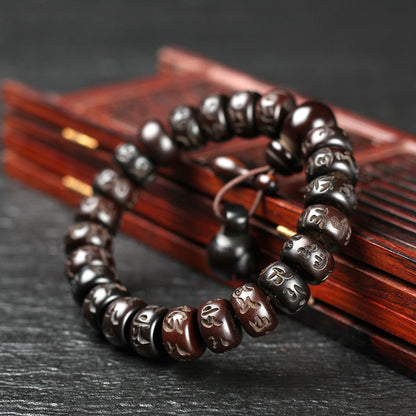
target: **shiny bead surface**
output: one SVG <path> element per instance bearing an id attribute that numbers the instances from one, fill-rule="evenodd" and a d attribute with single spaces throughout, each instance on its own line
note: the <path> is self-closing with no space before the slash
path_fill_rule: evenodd
<path id="1" fill-rule="evenodd" d="M 333 270 L 334 266 L 334 261 L 332 255 L 326 248 L 311 237 L 306 235 L 301 235 L 297 234 L 287 239 L 283 245 L 280 255 L 280 260 L 287 264 L 308 283 L 314 285 L 322 283 L 329 277 Z"/>
<path id="2" fill-rule="evenodd" d="M 114 159 L 116 163 L 123 171 L 134 183 L 137 186 L 146 186 L 155 180 L 156 176 L 155 167 L 152 161 L 147 156 L 143 155 L 137 147 L 132 143 L 121 143 L 114 151 Z"/>
<path id="3" fill-rule="evenodd" d="M 304 195 L 305 201 L 305 207 L 315 204 L 323 204 L 335 207 L 346 214 L 349 218 L 357 207 L 357 197 L 353 185 L 348 181 L 343 178 L 331 175 L 323 175 L 314 179 L 306 186 Z"/>
<path id="4" fill-rule="evenodd" d="M 138 139 L 143 146 L 148 156 L 158 165 L 170 165 L 175 163 L 179 157 L 179 148 L 166 131 L 162 124 L 156 120 L 146 122 L 140 131 Z"/>
<path id="5" fill-rule="evenodd" d="M 310 297 L 310 289 L 304 280 L 298 275 L 286 264 L 277 260 L 276 262 L 272 263 L 259 274 L 258 285 L 262 291 L 270 300 L 274 306 L 287 313 L 292 314 L 297 312 L 304 306 L 306 305 Z"/>
<path id="6" fill-rule="evenodd" d="M 317 150 L 323 147 L 336 147 L 352 153 L 352 144 L 346 132 L 337 126 L 322 126 L 309 131 L 302 141 L 301 148 L 303 157 L 306 159 Z"/>
<path id="7" fill-rule="evenodd" d="M 114 169 L 104 169 L 95 176 L 93 184 L 94 193 L 108 198 L 125 208 L 132 208 L 137 200 L 138 194 L 133 184 L 126 178 L 120 175 Z"/>
<path id="8" fill-rule="evenodd" d="M 272 195 L 276 194 L 279 188 L 279 185 L 277 177 L 273 174 L 269 174 L 263 173 L 265 174 L 260 174 L 255 178 L 254 183 L 254 187 L 259 190 L 263 190 L 263 192 L 267 195 Z"/>
<path id="9" fill-rule="evenodd" d="M 148 305 L 137 312 L 131 321 L 130 330 L 130 342 L 138 355 L 148 358 L 154 358 L 168 356 L 163 345 L 162 334 L 162 325 L 164 317 L 168 310 L 166 307 L 153 305 Z"/>
<path id="10" fill-rule="evenodd" d="M 295 100 L 292 94 L 285 90 L 276 88 L 262 95 L 260 99 L 257 101 L 255 109 L 255 122 L 259 133 L 263 134 L 271 138 L 278 138 L 279 136 L 281 127 L 285 118 L 296 106 Z"/>
<path id="11" fill-rule="evenodd" d="M 287 149 L 283 143 L 277 140 L 272 140 L 269 144 L 266 153 L 266 159 L 269 165 L 276 170 L 279 174 L 283 175 L 288 176 L 301 171 L 302 169 L 302 163 L 291 151 Z"/>
<path id="12" fill-rule="evenodd" d="M 198 312 L 198 320 L 200 333 L 205 343 L 210 350 L 216 353 L 222 353 L 231 350 L 240 344 L 242 339 L 242 333 L 240 325 L 234 318 L 231 306 L 228 300 L 224 299 L 217 299 L 206 302 L 199 307 Z"/>
<path id="13" fill-rule="evenodd" d="M 244 163 L 238 159 L 234 157 L 230 156 L 220 156 L 215 158 L 210 161 L 210 166 L 211 168 L 217 176 L 225 180 L 229 180 L 248 172 L 248 169 Z"/>
<path id="14" fill-rule="evenodd" d="M 84 300 L 87 295 L 91 290 L 94 286 L 98 285 L 111 283 L 117 281 L 117 279 L 113 271 L 104 266 L 93 266 L 89 265 L 84 267 L 76 273 L 70 281 L 72 293 L 77 303 L 81 304 Z"/>
<path id="15" fill-rule="evenodd" d="M 64 242 L 65 250 L 67 254 L 74 250 L 75 248 L 86 245 L 93 245 L 101 247 L 109 251 L 112 251 L 112 237 L 108 229 L 101 225 L 91 222 L 79 222 L 69 227 L 64 238 Z"/>
<path id="16" fill-rule="evenodd" d="M 312 129 L 323 126 L 335 126 L 336 122 L 335 118 L 329 107 L 322 103 L 313 101 L 308 101 L 297 107 L 288 115 L 284 121 L 281 132 L 281 140 L 285 147 L 298 157 L 301 157 L 301 144 L 307 133 Z"/>
<path id="17" fill-rule="evenodd" d="M 230 128 L 234 135 L 245 138 L 251 138 L 257 135 L 257 130 L 254 117 L 254 111 L 257 101 L 261 97 L 258 93 L 251 91 L 237 91 L 230 97 L 227 108 L 227 114 Z"/>
<path id="18" fill-rule="evenodd" d="M 266 335 L 275 329 L 278 323 L 276 314 L 272 307 L 258 287 L 254 284 L 248 283 L 234 290 L 231 296 L 230 300 L 233 310 L 242 326 L 249 335 L 256 338 Z"/>
<path id="19" fill-rule="evenodd" d="M 341 177 L 349 181 L 354 185 L 357 183 L 359 171 L 355 160 L 350 151 L 344 150 L 337 147 L 326 147 L 316 150 L 307 160 L 305 169 L 306 177 L 308 182 L 321 175 L 332 175 Z"/>
<path id="20" fill-rule="evenodd" d="M 216 142 L 220 142 L 228 140 L 232 137 L 232 134 L 228 122 L 226 114 L 226 109 L 228 101 L 227 97 L 223 95 L 211 95 L 203 100 L 200 106 L 198 119 L 200 126 L 208 140 Z"/>
<path id="21" fill-rule="evenodd" d="M 119 298 L 110 303 L 105 312 L 102 323 L 102 331 L 107 340 L 112 344 L 119 347 L 125 347 L 130 346 L 129 337 L 131 320 L 136 313 L 146 305 L 144 301 L 135 297 L 122 297 L 124 298 Z"/>
<path id="22" fill-rule="evenodd" d="M 305 234 L 310 236 L 321 243 L 331 252 L 337 251 L 338 249 L 347 245 L 351 236 L 351 229 L 349 221 L 345 214 L 333 207 L 320 204 L 316 204 L 305 209 L 300 216 L 297 226 L 297 234 Z"/>
<path id="23" fill-rule="evenodd" d="M 162 337 L 165 348 L 169 355 L 175 359 L 181 361 L 190 361 L 199 358 L 204 352 L 206 348 L 199 332 L 197 318 L 197 309 L 189 306 L 181 306 L 168 311 L 164 318 L 162 326 Z"/>
<path id="24" fill-rule="evenodd" d="M 203 147 L 206 143 L 206 139 L 201 129 L 197 120 L 197 112 L 194 107 L 182 105 L 173 110 L 170 116 L 170 124 L 172 131 L 172 137 L 174 141 L 179 147 L 189 151 Z"/>
<path id="25" fill-rule="evenodd" d="M 256 265 L 259 253 L 259 249 L 256 241 L 253 236 L 249 233 L 248 227 L 249 223 L 248 212 L 242 205 L 234 204 L 226 204 L 223 208 L 223 223 L 218 233 L 213 237 L 208 246 L 207 251 L 207 260 L 210 267 L 218 276 L 231 281 L 234 277 L 239 280 L 254 280 L 257 270 Z"/>
<path id="26" fill-rule="evenodd" d="M 86 246 L 78 247 L 69 254 L 66 260 L 65 265 L 65 270 L 66 276 L 70 279 L 81 269 L 86 266 L 100 266 L 108 268 L 111 273 L 115 274 L 115 263 L 113 258 L 111 254 L 106 250 L 100 247 L 88 245 Z"/>
<path id="27" fill-rule="evenodd" d="M 101 196 L 91 196 L 83 199 L 80 204 L 76 213 L 76 221 L 89 221 L 101 224 L 108 228 L 112 233 L 116 232 L 121 222 L 122 210 L 117 204 Z"/>
<path id="28" fill-rule="evenodd" d="M 117 283 L 113 282 L 112 283 L 100 284 L 91 289 L 83 302 L 82 308 L 84 319 L 87 325 L 101 330 L 103 316 L 109 304 L 115 300 L 129 295 L 128 290 L 124 287 Z"/>

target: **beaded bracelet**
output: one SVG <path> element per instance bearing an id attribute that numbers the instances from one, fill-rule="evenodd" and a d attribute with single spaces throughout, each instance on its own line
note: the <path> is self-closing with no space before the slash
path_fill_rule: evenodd
<path id="1" fill-rule="evenodd" d="M 66 259 L 65 272 L 70 282 L 74 298 L 82 307 L 86 323 L 101 331 L 110 343 L 120 347 L 132 347 L 140 356 L 149 358 L 169 356 L 182 361 L 189 361 L 200 357 L 207 347 L 215 353 L 222 353 L 239 345 L 242 339 L 242 328 L 253 337 L 262 337 L 277 327 L 277 309 L 293 314 L 306 305 L 310 297 L 309 284 L 316 285 L 325 281 L 333 271 L 334 261 L 331 253 L 348 244 L 351 234 L 349 218 L 358 205 L 354 189 L 358 176 L 358 169 L 352 154 L 352 145 L 346 133 L 338 127 L 332 111 L 322 103 L 310 101 L 297 106 L 292 95 L 285 90 L 275 89 L 261 96 L 257 92 L 245 91 L 237 92 L 229 98 L 223 95 L 213 95 L 204 99 L 198 109 L 188 106 L 181 106 L 172 111 L 170 118 L 171 136 L 158 121 L 149 121 L 140 130 L 138 147 L 132 143 L 124 143 L 115 148 L 114 159 L 120 171 L 105 168 L 94 178 L 93 187 L 95 195 L 82 199 L 76 215 L 76 224 L 68 229 L 65 239 Z M 280 261 L 273 262 L 260 272 L 257 282 L 249 282 L 234 290 L 229 299 L 210 300 L 199 307 L 181 306 L 169 310 L 163 306 L 148 305 L 141 299 L 130 296 L 128 291 L 118 280 L 112 255 L 112 238 L 119 228 L 123 209 L 130 209 L 137 200 L 137 188 L 150 184 L 155 178 L 155 165 L 170 165 L 177 162 L 181 149 L 192 150 L 203 146 L 207 140 L 221 142 L 237 136 L 249 139 L 264 134 L 272 139 L 266 151 L 267 167 L 258 171 L 290 175 L 302 170 L 302 159 L 306 160 L 305 208 L 298 221 L 296 234 L 285 241 L 280 254 Z M 227 204 L 221 214 L 229 227 L 231 235 L 247 225 L 247 221 L 242 221 L 235 206 L 227 211 Z"/>

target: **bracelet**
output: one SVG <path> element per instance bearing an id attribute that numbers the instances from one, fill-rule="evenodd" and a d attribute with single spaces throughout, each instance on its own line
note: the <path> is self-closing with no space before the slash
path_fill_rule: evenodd
<path id="1" fill-rule="evenodd" d="M 354 189 L 358 176 L 358 167 L 352 155 L 352 145 L 346 133 L 338 127 L 332 111 L 321 102 L 309 101 L 297 106 L 292 95 L 285 90 L 275 89 L 263 95 L 250 91 L 236 92 L 229 98 L 224 95 L 213 95 L 204 99 L 198 109 L 190 106 L 181 106 L 172 111 L 169 119 L 172 135 L 168 134 L 159 121 L 149 121 L 139 130 L 138 145 L 123 142 L 114 150 L 114 159 L 118 169 L 104 169 L 95 178 L 93 184 L 94 196 L 83 198 L 76 214 L 77 223 L 69 228 L 64 239 L 66 254 L 65 271 L 75 299 L 81 305 L 86 323 L 101 331 L 110 343 L 119 347 L 131 347 L 142 357 L 152 358 L 169 356 L 181 361 L 190 361 L 201 356 L 207 347 L 215 353 L 222 353 L 239 345 L 242 339 L 242 327 L 251 337 L 262 337 L 277 327 L 276 310 L 294 314 L 307 304 L 310 297 L 309 285 L 318 285 L 328 278 L 334 267 L 333 252 L 348 244 L 351 234 L 349 218 L 358 204 Z M 216 159 L 213 168 L 216 173 L 236 177 L 219 192 L 214 203 L 214 211 L 223 224 L 219 232 L 212 240 L 207 250 L 208 262 L 214 271 L 227 277 L 238 276 L 248 282 L 234 290 L 229 299 L 210 300 L 199 307 L 181 306 L 169 310 L 165 306 L 148 305 L 141 299 L 131 296 L 118 279 L 112 254 L 112 240 L 120 225 L 123 210 L 132 208 L 137 200 L 137 188 L 147 186 L 156 178 L 156 165 L 171 165 L 177 162 L 181 150 L 193 150 L 205 145 L 207 140 L 221 142 L 236 136 L 250 139 L 263 134 L 271 138 L 266 153 L 267 166 L 248 171 L 232 158 Z M 307 184 L 304 195 L 305 208 L 298 219 L 297 234 L 284 241 L 279 260 L 270 264 L 257 275 L 255 264 L 256 244 L 248 232 L 249 219 L 264 193 L 273 193 L 278 189 L 274 174 L 289 175 L 302 171 L 304 159 Z M 221 198 L 231 186 L 252 180 L 258 193 L 250 213 L 239 204 L 226 204 L 220 209 Z"/>

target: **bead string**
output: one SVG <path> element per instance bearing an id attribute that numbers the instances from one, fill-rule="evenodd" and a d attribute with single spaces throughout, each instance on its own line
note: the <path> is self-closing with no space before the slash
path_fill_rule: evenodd
<path id="1" fill-rule="evenodd" d="M 103 169 L 93 181 L 94 196 L 83 198 L 76 214 L 76 224 L 69 228 L 65 238 L 66 260 L 65 269 L 75 300 L 82 305 L 85 321 L 91 326 L 101 331 L 109 342 L 116 346 L 133 348 L 140 356 L 152 358 L 169 356 L 181 361 L 190 361 L 201 356 L 207 347 L 215 353 L 224 352 L 238 346 L 242 338 L 242 328 L 252 337 L 262 337 L 277 327 L 277 309 L 293 314 L 306 305 L 310 295 L 309 284 L 320 284 L 328 278 L 335 264 L 331 254 L 349 242 L 351 230 L 348 218 L 356 208 L 357 199 L 354 189 L 358 176 L 358 169 L 352 155 L 352 146 L 345 132 L 336 126 L 336 120 L 329 108 L 320 102 L 306 102 L 297 107 L 292 95 L 287 91 L 275 89 L 261 96 L 257 93 L 248 91 L 237 92 L 230 97 L 215 95 L 205 98 L 198 109 L 188 106 L 177 107 L 170 115 L 172 135 L 168 134 L 159 121 L 149 121 L 141 128 L 138 140 L 141 150 L 134 143 L 123 143 L 114 150 L 114 159 L 123 174 L 111 169 Z M 190 306 L 181 306 L 169 310 L 164 306 L 148 305 L 142 300 L 131 296 L 126 288 L 119 283 L 111 253 L 113 236 L 119 227 L 123 210 L 132 207 L 137 197 L 136 188 L 146 186 L 155 179 L 155 164 L 168 165 L 177 161 L 180 149 L 191 150 L 204 145 L 207 140 L 224 141 L 236 135 L 247 138 L 253 138 L 260 134 L 266 135 L 272 139 L 266 151 L 267 165 L 249 171 L 233 179 L 220 190 L 214 201 L 214 213 L 223 221 L 219 208 L 225 192 L 253 175 L 274 171 L 282 175 L 289 175 L 300 171 L 302 156 L 306 161 L 306 174 L 308 182 L 305 192 L 305 208 L 298 221 L 297 234 L 287 239 L 283 245 L 279 260 L 272 263 L 260 272 L 257 283 L 247 283 L 233 291 L 229 300 L 220 298 L 206 302 L 197 309 Z M 259 190 L 250 211 L 254 213 L 263 193 Z"/>

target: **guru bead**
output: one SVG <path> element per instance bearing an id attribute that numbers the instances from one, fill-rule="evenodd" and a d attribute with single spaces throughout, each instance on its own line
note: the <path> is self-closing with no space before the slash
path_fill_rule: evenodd
<path id="1" fill-rule="evenodd" d="M 114 169 L 104 169 L 95 176 L 93 183 L 93 189 L 95 194 L 98 194 L 108 198 L 120 205 L 121 207 L 132 208 L 136 202 L 138 194 L 133 184 L 126 178 L 120 175 Z"/>
<path id="2" fill-rule="evenodd" d="M 126 347 L 130 345 L 129 339 L 130 327 L 130 323 L 137 311 L 146 306 L 146 303 L 141 299 L 133 297 L 123 297 L 115 300 L 108 306 L 105 312 L 102 323 L 102 331 L 107 340 L 112 344 L 118 347 Z"/>
<path id="3" fill-rule="evenodd" d="M 249 335 L 256 338 L 266 335 L 276 328 L 278 323 L 276 314 L 264 295 L 255 284 L 248 283 L 236 289 L 235 289 L 231 296 L 230 300 L 233 310 L 242 326 Z"/>
<path id="4" fill-rule="evenodd" d="M 234 204 L 226 204 L 223 208 L 223 223 L 219 231 L 210 242 L 207 249 L 207 260 L 210 267 L 217 275 L 223 277 L 224 279 L 231 280 L 235 277 L 239 280 L 252 280 L 256 274 L 256 264 L 259 253 L 259 249 L 256 241 L 249 233 L 248 229 L 249 221 L 248 212 L 242 205 Z"/>
<path id="5" fill-rule="evenodd" d="M 206 348 L 199 333 L 197 319 L 197 309 L 189 306 L 181 306 L 172 309 L 165 315 L 162 326 L 162 337 L 165 348 L 169 355 L 175 359 L 181 361 L 191 361 L 200 357 L 204 352 Z"/>
<path id="6" fill-rule="evenodd" d="M 255 122 L 259 132 L 271 138 L 279 138 L 281 127 L 286 116 L 295 108 L 296 104 L 293 95 L 289 92 L 282 89 L 276 88 L 262 95 L 261 98 L 257 101 L 255 109 Z"/>
<path id="7" fill-rule="evenodd" d="M 110 232 L 115 233 L 120 225 L 122 212 L 120 207 L 113 202 L 101 196 L 93 196 L 89 197 L 85 197 L 81 202 L 76 213 L 76 221 L 90 221 L 104 225 Z"/>
<path id="8" fill-rule="evenodd" d="M 241 343 L 242 337 L 242 333 L 240 325 L 234 318 L 231 306 L 228 300 L 224 299 L 217 299 L 206 302 L 199 307 L 198 312 L 198 320 L 200 333 L 205 343 L 210 350 L 216 353 L 222 353 L 230 350 L 236 347 Z"/>
<path id="9" fill-rule="evenodd" d="M 231 96 L 227 107 L 227 112 L 230 128 L 234 135 L 245 138 L 252 138 L 257 134 L 257 130 L 254 117 L 254 111 L 256 103 L 260 96 L 258 93 L 250 91 L 238 91 Z"/>
<path id="10" fill-rule="evenodd" d="M 272 140 L 269 144 L 266 153 L 266 159 L 269 165 L 274 169 L 281 175 L 288 176 L 301 171 L 302 169 L 302 164 L 300 160 L 289 150 L 285 146 L 281 141 L 276 140 Z"/>
<path id="11" fill-rule="evenodd" d="M 218 156 L 210 161 L 210 166 L 216 175 L 224 180 L 230 180 L 236 177 L 247 173 L 248 169 L 244 163 L 238 159 L 234 157 L 230 156 Z"/>
<path id="12" fill-rule="evenodd" d="M 322 103 L 313 101 L 308 101 L 297 107 L 288 115 L 284 121 L 281 132 L 281 140 L 287 149 L 294 153 L 297 157 L 301 157 L 301 145 L 302 141 L 308 132 L 312 129 L 323 126 L 335 126 L 336 122 L 335 118 L 329 107 Z"/>
<path id="13" fill-rule="evenodd" d="M 351 229 L 349 221 L 345 214 L 337 209 L 330 206 L 320 204 L 316 204 L 308 207 L 303 211 L 299 218 L 297 226 L 297 234 L 305 234 L 310 236 L 321 243 L 331 252 L 337 251 L 338 249 L 347 245 L 351 236 Z"/>
<path id="14" fill-rule="evenodd" d="M 116 163 L 130 179 L 134 182 L 136 186 L 145 186 L 153 182 L 156 176 L 155 171 L 155 166 L 147 156 L 143 155 L 137 147 L 132 143 L 122 143 L 114 150 L 114 160 Z"/>
<path id="15" fill-rule="evenodd" d="M 277 261 L 272 263 L 259 274 L 258 285 L 262 291 L 270 299 L 274 306 L 289 314 L 295 313 L 305 306 L 310 297 L 310 291 L 308 286 L 305 281 L 286 264 L 282 262 Z"/>
<path id="16" fill-rule="evenodd" d="M 283 245 L 280 255 L 280 259 L 291 267 L 308 283 L 314 285 L 322 283 L 329 277 L 333 270 L 334 266 L 334 261 L 332 255 L 327 249 L 309 236 L 297 234 L 287 239 Z"/>

